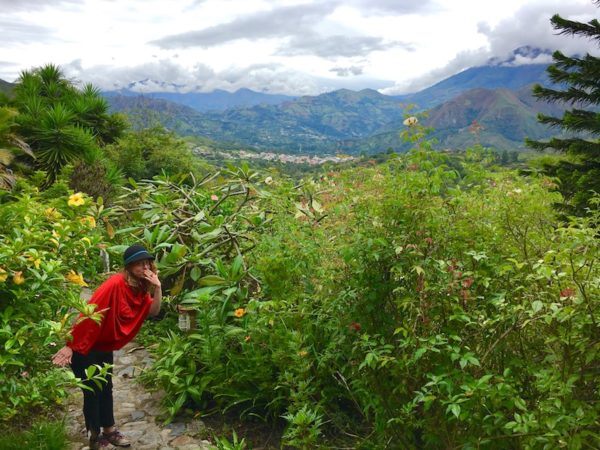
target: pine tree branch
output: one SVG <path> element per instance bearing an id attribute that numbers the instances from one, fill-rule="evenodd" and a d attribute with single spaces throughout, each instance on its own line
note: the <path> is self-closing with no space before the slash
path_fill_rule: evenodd
<path id="1" fill-rule="evenodd" d="M 575 88 L 570 88 L 566 91 L 560 91 L 548 88 L 536 84 L 533 89 L 533 95 L 536 97 L 549 103 L 560 102 L 569 103 L 573 105 L 577 104 L 581 105 L 590 104 L 596 104 L 600 102 L 600 89 L 596 89 L 592 91 L 587 91 Z"/>
<path id="2" fill-rule="evenodd" d="M 537 141 L 526 139 L 526 145 L 531 148 L 540 151 L 552 149 L 568 154 L 577 155 L 584 155 L 593 159 L 600 159 L 600 143 L 597 141 L 593 141 L 577 138 L 562 139 L 556 138 L 552 138 L 548 141 Z"/>
<path id="3" fill-rule="evenodd" d="M 577 109 L 569 111 L 565 111 L 562 118 L 553 117 L 542 114 L 538 114 L 538 121 L 549 126 L 562 128 L 564 131 L 571 132 L 588 133 L 594 135 L 600 134 L 600 114 L 594 112 Z"/>
<path id="4" fill-rule="evenodd" d="M 561 30 L 558 34 L 565 35 L 581 35 L 600 42 L 600 24 L 596 18 L 587 23 L 588 24 L 564 19 L 557 14 L 556 14 L 551 18 L 551 22 L 555 30 Z"/>

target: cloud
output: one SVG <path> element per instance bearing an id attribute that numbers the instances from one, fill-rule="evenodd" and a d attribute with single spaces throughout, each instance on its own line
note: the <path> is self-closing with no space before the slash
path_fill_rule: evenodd
<path id="1" fill-rule="evenodd" d="M 210 47 L 241 39 L 248 39 L 252 40 L 268 38 L 284 37 L 299 34 L 310 29 L 315 22 L 326 16 L 335 9 L 335 3 L 325 3 L 321 4 L 305 4 L 278 8 L 267 11 L 263 11 L 239 18 L 227 23 L 218 25 L 200 30 L 186 32 L 168 36 L 149 42 L 164 49 L 196 47 Z"/>
<path id="2" fill-rule="evenodd" d="M 62 6 L 63 5 L 74 5 L 84 3 L 84 0 L 0 0 L 0 9 L 3 13 L 27 10 L 38 10 L 41 8 Z"/>
<path id="3" fill-rule="evenodd" d="M 295 36 L 287 43 L 281 46 L 277 52 L 278 55 L 293 56 L 306 54 L 319 56 L 324 58 L 365 56 L 375 51 L 381 51 L 396 47 L 403 47 L 408 50 L 413 50 L 412 45 L 396 41 L 386 43 L 382 38 L 366 36 L 345 36 L 341 35 L 323 36 L 311 33 L 306 34 Z"/>
<path id="4" fill-rule="evenodd" d="M 332 72 L 336 74 L 337 76 L 342 77 L 347 77 L 351 75 L 356 76 L 361 75 L 363 72 L 363 67 L 359 66 L 351 66 L 347 67 L 335 67 L 329 70 Z"/>
<path id="5" fill-rule="evenodd" d="M 400 15 L 422 12 L 432 11 L 434 5 L 431 0 L 423 0 L 419 1 L 409 0 L 351 0 L 348 2 L 343 3 L 355 6 L 364 13 L 369 14 L 402 14 Z"/>
<path id="6" fill-rule="evenodd" d="M 47 40 L 51 38 L 57 40 L 54 36 L 54 32 L 52 29 L 42 26 L 29 24 L 25 22 L 14 19 L 8 20 L 0 19 L 0 29 L 3 31 L 1 40 L 3 44 L 22 44 L 32 42 L 37 42 L 43 39 Z"/>
<path id="7" fill-rule="evenodd" d="M 478 25 L 478 31 L 487 38 L 488 46 L 477 49 L 460 52 L 444 66 L 418 78 L 394 85 L 382 92 L 388 94 L 413 93 L 430 86 L 448 77 L 468 68 L 492 63 L 510 66 L 553 62 L 549 52 L 559 49 L 566 54 L 583 54 L 587 52 L 597 52 L 598 44 L 582 38 L 557 35 L 550 22 L 550 18 L 558 11 L 561 17 L 586 22 L 594 18 L 598 9 L 592 4 L 568 4 L 556 1 L 547 1 L 540 3 L 531 4 L 521 7 L 511 18 L 500 21 L 494 28 L 485 22 Z M 521 51 L 525 48 L 540 49 L 546 52 L 529 51 Z"/>
<path id="8" fill-rule="evenodd" d="M 257 64 L 246 67 L 233 67 L 217 72 L 205 65 L 199 64 L 189 69 L 169 60 L 155 61 L 135 66 L 118 68 L 108 65 L 97 65 L 84 68 L 79 59 L 63 66 L 65 74 L 76 81 L 91 83 L 106 91 L 127 88 L 141 93 L 148 92 L 210 92 L 216 89 L 233 91 L 244 88 L 265 92 L 265 87 L 268 86 L 268 92 L 298 95 L 311 95 L 320 93 L 322 90 L 314 77 L 287 69 L 279 64 Z"/>

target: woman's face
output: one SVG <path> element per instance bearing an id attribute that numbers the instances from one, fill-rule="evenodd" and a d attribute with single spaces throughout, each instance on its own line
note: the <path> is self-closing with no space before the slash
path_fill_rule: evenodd
<path id="1" fill-rule="evenodd" d="M 128 265 L 128 271 L 136 278 L 140 279 L 144 279 L 144 274 L 146 269 L 151 269 L 151 260 L 147 259 L 146 260 L 142 260 L 134 262 Z"/>

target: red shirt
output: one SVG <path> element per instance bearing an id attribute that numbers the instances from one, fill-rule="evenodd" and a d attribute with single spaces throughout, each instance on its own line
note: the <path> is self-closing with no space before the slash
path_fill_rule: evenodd
<path id="1" fill-rule="evenodd" d="M 149 313 L 150 307 L 153 301 L 149 293 L 135 290 L 127 284 L 124 273 L 119 273 L 112 276 L 99 286 L 90 299 L 88 303 L 97 305 L 96 311 L 102 311 L 102 320 L 99 324 L 88 318 L 74 325 L 71 333 L 73 338 L 67 345 L 76 352 L 87 355 L 90 350 L 107 351 L 117 350 L 121 348 L 134 338 Z M 80 315 L 78 320 L 84 316 Z"/>

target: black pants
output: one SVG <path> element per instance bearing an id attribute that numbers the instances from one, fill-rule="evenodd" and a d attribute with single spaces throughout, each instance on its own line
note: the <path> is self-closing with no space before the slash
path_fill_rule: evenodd
<path id="1" fill-rule="evenodd" d="M 115 424 L 113 412 L 112 379 L 112 368 L 107 375 L 107 383 L 102 383 L 101 387 L 90 381 L 84 381 L 85 384 L 93 389 L 92 391 L 86 389 L 82 389 L 84 397 L 83 411 L 87 430 L 94 434 L 100 434 L 100 427 L 110 427 Z M 90 365 L 98 364 L 102 367 L 106 363 L 113 364 L 113 353 L 97 351 L 91 350 L 87 356 L 74 351 L 72 357 L 71 367 L 75 376 L 84 380 L 87 378 L 85 371 Z"/>

